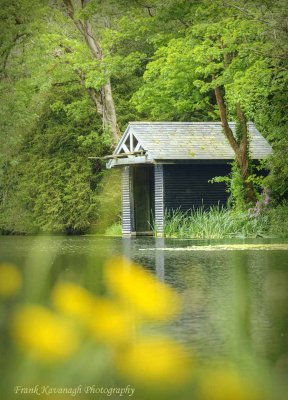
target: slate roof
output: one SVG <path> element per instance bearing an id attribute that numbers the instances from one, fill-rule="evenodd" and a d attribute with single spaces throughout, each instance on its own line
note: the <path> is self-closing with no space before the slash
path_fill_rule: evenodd
<path id="1" fill-rule="evenodd" d="M 147 161 L 176 160 L 229 160 L 234 159 L 234 153 L 228 141 L 223 133 L 222 127 L 220 122 L 130 122 L 123 136 L 115 150 L 114 154 L 118 154 L 122 144 L 131 133 L 133 134 L 144 150 L 146 150 L 146 157 Z M 253 123 L 249 123 L 249 131 L 251 140 L 250 145 L 250 150 L 252 159 L 261 159 L 265 158 L 272 153 L 272 149 L 270 145 L 267 141 L 256 128 Z M 235 123 L 229 123 L 233 132 L 235 132 Z M 112 161 L 108 167 L 115 165 Z M 133 162 L 137 163 L 137 156 Z"/>

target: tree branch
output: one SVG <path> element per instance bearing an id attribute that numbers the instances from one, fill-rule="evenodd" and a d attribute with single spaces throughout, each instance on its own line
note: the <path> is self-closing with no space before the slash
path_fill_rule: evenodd
<path id="1" fill-rule="evenodd" d="M 234 8 L 235 9 L 246 15 L 248 17 L 255 20 L 266 24 L 271 27 L 272 25 L 273 29 L 275 29 L 286 32 L 286 28 L 281 27 L 273 25 L 270 20 L 271 19 L 260 18 L 256 16 L 245 8 L 238 6 L 234 4 L 227 3 L 226 1 L 222 0 L 222 3 L 224 7 Z"/>
<path id="2" fill-rule="evenodd" d="M 73 21 L 78 30 L 84 35 L 84 29 L 83 25 L 81 21 L 76 19 L 75 16 L 75 12 L 73 4 L 72 4 L 71 0 L 63 0 L 64 5 L 65 4 L 68 15 Z"/>
<path id="3" fill-rule="evenodd" d="M 12 50 L 16 44 L 19 39 L 26 36 L 26 37 L 31 36 L 29 33 L 23 32 L 25 33 L 17 33 L 10 45 L 7 49 L 2 52 L 1 56 L 3 56 L 3 65 L 1 71 L 4 75 L 6 75 L 5 71 L 6 71 L 7 62 Z"/>
<path id="4" fill-rule="evenodd" d="M 155 7 L 148 5 L 144 4 L 137 0 L 134 0 L 138 5 L 146 9 L 147 10 L 150 17 L 154 17 L 153 13 L 152 12 L 153 9 L 155 9 Z"/>

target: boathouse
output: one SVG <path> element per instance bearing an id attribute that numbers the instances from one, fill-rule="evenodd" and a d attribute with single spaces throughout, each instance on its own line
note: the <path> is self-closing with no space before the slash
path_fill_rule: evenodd
<path id="1" fill-rule="evenodd" d="M 122 169 L 122 232 L 124 237 L 135 234 L 151 234 L 153 223 L 159 237 L 164 233 L 164 211 L 179 209 L 185 211 L 202 206 L 207 207 L 218 204 L 225 205 L 227 201 L 227 194 L 224 183 L 209 183 L 213 177 L 227 175 L 230 170 L 230 164 L 234 157 L 233 151 L 222 131 L 221 122 L 130 122 L 112 156 L 108 156 L 107 168 L 113 168 L 117 167 Z M 271 147 L 266 140 L 255 127 L 253 123 L 249 123 L 250 145 L 250 151 L 252 159 L 259 160 L 268 156 L 272 151 Z M 235 131 L 235 123 L 230 123 L 230 127 Z"/>

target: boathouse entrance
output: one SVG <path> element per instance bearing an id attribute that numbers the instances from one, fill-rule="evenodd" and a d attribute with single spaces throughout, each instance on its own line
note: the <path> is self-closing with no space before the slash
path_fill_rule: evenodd
<path id="1" fill-rule="evenodd" d="M 132 166 L 133 195 L 134 199 L 133 198 L 134 216 L 135 231 L 139 235 L 147 235 L 152 234 L 153 227 L 154 193 L 154 170 L 153 166 L 138 166 Z"/>

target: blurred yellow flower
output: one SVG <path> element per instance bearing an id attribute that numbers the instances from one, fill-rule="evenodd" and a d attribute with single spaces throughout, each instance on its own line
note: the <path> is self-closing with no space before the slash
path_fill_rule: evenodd
<path id="1" fill-rule="evenodd" d="M 259 390 L 251 381 L 248 381 L 236 371 L 228 367 L 224 369 L 223 367 L 217 370 L 215 365 L 215 370 L 210 370 L 205 372 L 200 386 L 201 400 L 264 400 L 265 396 Z"/>
<path id="2" fill-rule="evenodd" d="M 12 335 L 21 347 L 32 356 L 41 361 L 50 362 L 63 360 L 71 356 L 78 346 L 78 336 L 69 323 L 51 311 L 41 306 L 35 305 L 26 305 L 17 310 L 12 320 Z"/>
<path id="3" fill-rule="evenodd" d="M 75 284 L 64 282 L 56 285 L 51 293 L 52 302 L 56 309 L 68 316 L 76 319 L 84 324 L 89 330 L 93 337 L 102 342 L 109 344 L 114 344 L 121 343 L 130 339 L 132 328 L 132 315 L 122 308 L 116 303 L 106 298 L 96 297 L 85 289 Z"/>
<path id="4" fill-rule="evenodd" d="M 89 326 L 91 331 L 94 337 L 98 340 L 104 343 L 109 344 L 122 344 L 130 340 L 133 333 L 133 319 L 131 314 L 126 310 L 122 308 L 116 303 L 108 299 L 101 298 L 97 298 L 95 302 L 95 317 L 89 321 Z"/>
<path id="5" fill-rule="evenodd" d="M 189 379 L 191 372 L 191 363 L 188 358 L 186 349 L 169 339 L 161 337 L 159 338 L 152 338 L 148 341 L 147 339 L 135 343 L 119 352 L 116 361 L 116 366 L 120 373 L 133 381 L 159 385 L 163 384 L 168 385 L 176 385 L 181 384 Z"/>
<path id="6" fill-rule="evenodd" d="M 69 316 L 86 323 L 87 321 L 89 322 L 94 316 L 95 304 L 95 300 L 94 296 L 85 289 L 73 283 L 67 282 L 63 282 L 57 284 L 52 291 L 51 296 L 52 302 L 56 309 Z"/>
<path id="7" fill-rule="evenodd" d="M 160 282 L 148 271 L 136 264 L 128 260 L 119 257 L 112 259 L 106 263 L 105 270 L 105 278 L 107 286 L 113 293 L 117 295 L 138 313 L 149 318 L 163 320 L 173 317 L 179 309 L 180 302 L 178 296 L 171 288 Z"/>
<path id="8" fill-rule="evenodd" d="M 19 271 L 14 265 L 6 264 L 0 264 L 0 296 L 6 298 L 13 297 L 19 290 L 21 286 L 22 282 L 22 277 Z"/>

